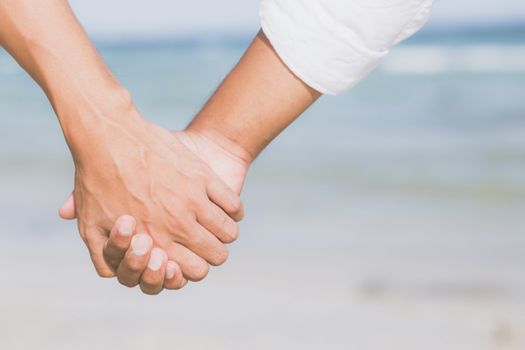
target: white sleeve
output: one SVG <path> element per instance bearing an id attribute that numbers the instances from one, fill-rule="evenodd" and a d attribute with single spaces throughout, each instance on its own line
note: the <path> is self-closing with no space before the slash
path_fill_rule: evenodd
<path id="1" fill-rule="evenodd" d="M 392 46 L 409 37 L 421 28 L 429 17 L 433 0 L 261 0 L 260 8 L 261 26 L 277 53 L 292 72 L 308 85 L 322 93 L 336 95 L 352 87 L 376 67 L 382 57 L 386 55 Z"/>

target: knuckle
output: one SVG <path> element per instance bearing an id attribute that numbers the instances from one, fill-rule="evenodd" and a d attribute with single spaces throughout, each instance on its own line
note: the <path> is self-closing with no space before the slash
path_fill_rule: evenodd
<path id="1" fill-rule="evenodd" d="M 210 237 L 206 236 L 206 235 L 199 232 L 195 234 L 195 231 L 189 230 L 185 231 L 185 236 L 188 244 L 187 245 L 190 249 L 199 251 L 208 246 L 209 246 L 209 241 Z"/>
<path id="2" fill-rule="evenodd" d="M 140 274 L 145 270 L 145 266 L 144 266 L 138 262 L 132 261 L 134 262 L 128 262 L 128 268 L 132 274 Z"/>
<path id="3" fill-rule="evenodd" d="M 120 261 L 119 261 L 112 259 L 111 260 L 105 259 L 106 263 L 109 267 L 111 269 L 115 272 L 117 270 L 119 265 L 120 265 Z M 112 277 L 116 276 L 115 275 L 115 273 L 114 273 Z"/>
<path id="4" fill-rule="evenodd" d="M 200 204 L 196 209 L 198 213 L 198 216 L 197 214 L 199 220 L 201 219 L 205 222 L 217 222 L 218 218 L 220 218 L 220 209 L 215 207 L 211 206 L 209 202 L 204 202 L 206 203 L 200 203 Z"/>
<path id="5" fill-rule="evenodd" d="M 235 240 L 236 239 L 232 236 L 228 234 L 229 235 L 224 236 L 221 241 L 226 244 L 230 244 L 234 242 Z"/>
<path id="6" fill-rule="evenodd" d="M 212 256 L 211 255 L 210 263 L 215 266 L 219 266 L 223 264 L 227 261 L 229 254 L 228 250 L 225 246 L 221 246 L 221 248 L 215 249 L 215 250 Z"/>
<path id="7" fill-rule="evenodd" d="M 199 162 L 199 163 L 195 165 L 195 169 L 194 175 L 195 177 L 202 181 L 206 181 L 210 176 L 210 170 L 208 166 L 206 164 Z"/>
<path id="8" fill-rule="evenodd" d="M 115 277 L 115 273 L 105 268 L 101 268 L 97 267 L 95 268 L 98 276 L 102 278 L 110 278 Z"/>
<path id="9" fill-rule="evenodd" d="M 168 221 L 169 219 L 169 225 L 171 229 L 175 229 L 185 231 L 185 232 L 189 230 L 190 228 L 190 222 L 181 212 L 172 210 L 171 212 L 170 210 Z"/>
<path id="10" fill-rule="evenodd" d="M 202 280 L 208 275 L 209 271 L 209 265 L 205 263 L 200 264 L 196 265 L 189 269 L 188 274 L 188 279 L 189 279 L 193 281 L 198 281 Z"/>
<path id="11" fill-rule="evenodd" d="M 227 231 L 229 226 L 230 226 L 229 217 L 226 216 L 228 215 L 222 214 L 218 214 L 216 218 L 217 221 L 221 223 L 220 224 L 221 228 L 225 231 Z"/>
<path id="12" fill-rule="evenodd" d="M 228 234 L 226 238 L 225 243 L 231 243 L 235 241 L 239 237 L 240 231 L 239 226 L 236 224 L 232 224 L 228 231 Z"/>
<path id="13" fill-rule="evenodd" d="M 203 213 L 208 220 L 214 215 L 213 210 L 210 210 L 210 203 L 206 193 L 200 190 L 196 190 L 188 200 L 187 208 L 189 208 L 192 213 L 192 216 L 201 216 Z"/>
<path id="14" fill-rule="evenodd" d="M 183 279 L 180 281 L 174 286 L 168 289 L 176 290 L 179 290 L 184 288 L 188 283 L 188 280 Z"/>
<path id="15" fill-rule="evenodd" d="M 182 283 L 173 284 L 169 284 L 171 285 L 166 286 L 166 289 L 173 290 L 179 290 L 181 289 L 186 285 L 181 282 Z"/>
<path id="16" fill-rule="evenodd" d="M 84 240 L 89 249 L 93 249 L 97 244 L 99 239 L 98 235 L 97 235 L 92 232 L 90 234 L 89 232 L 84 235 Z"/>
<path id="17" fill-rule="evenodd" d="M 131 288 L 135 287 L 135 286 L 139 283 L 130 279 L 124 278 L 123 276 L 117 275 L 118 282 L 122 285 L 126 287 Z"/>
<path id="18" fill-rule="evenodd" d="M 163 289 L 158 287 L 159 286 L 150 285 L 146 283 L 141 283 L 140 286 L 141 291 L 145 294 L 148 295 L 156 295 L 160 294 Z"/>
<path id="19" fill-rule="evenodd" d="M 242 211 L 243 207 L 241 199 L 237 196 L 233 196 L 229 204 L 229 210 L 236 213 L 240 213 Z"/>
<path id="20" fill-rule="evenodd" d="M 116 253 L 112 246 L 109 242 L 104 247 L 102 253 L 103 256 L 105 261 L 108 262 L 116 260 L 117 256 L 117 251 Z"/>
<path id="21" fill-rule="evenodd" d="M 179 227 L 182 232 L 187 235 L 188 234 L 193 231 L 193 230 L 195 226 L 195 219 L 191 220 L 187 219 L 188 220 L 181 220 L 179 224 Z"/>
<path id="22" fill-rule="evenodd" d="M 107 246 L 111 249 L 120 253 L 120 252 L 124 252 L 128 249 L 130 244 L 131 238 L 127 239 L 123 239 L 117 236 L 110 236 L 107 242 Z"/>
<path id="23" fill-rule="evenodd" d="M 117 251 L 110 249 L 104 249 L 103 251 L 103 255 L 104 259 L 108 264 L 109 265 L 117 265 L 121 262 L 125 255 L 125 251 Z"/>
<path id="24" fill-rule="evenodd" d="M 224 233 L 223 242 L 226 243 L 231 243 L 235 241 L 238 237 L 239 235 L 239 228 L 237 224 L 230 218 L 225 215 L 223 215 L 221 221 L 222 219 L 222 230 Z"/>
<path id="25" fill-rule="evenodd" d="M 180 224 L 182 220 L 179 210 L 174 208 L 169 208 L 167 212 L 167 214 L 168 224 L 173 227 L 179 227 Z"/>
<path id="26" fill-rule="evenodd" d="M 163 281 L 159 281 L 160 279 L 161 278 L 156 278 L 153 276 L 147 273 L 144 273 L 141 277 L 140 285 L 143 287 L 150 289 L 158 288 L 159 284 Z"/>
<path id="27" fill-rule="evenodd" d="M 96 272 L 99 277 L 104 278 L 110 278 L 115 276 L 114 272 L 107 266 L 103 258 L 95 254 L 91 254 L 91 259 L 93 263 Z"/>

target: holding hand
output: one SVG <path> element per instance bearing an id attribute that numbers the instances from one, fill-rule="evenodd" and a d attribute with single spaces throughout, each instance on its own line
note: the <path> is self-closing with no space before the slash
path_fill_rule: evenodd
<path id="1" fill-rule="evenodd" d="M 106 118 L 96 130 L 86 130 L 70 140 L 70 145 L 73 152 L 76 170 L 75 185 L 75 200 L 79 231 L 89 250 L 98 273 L 102 276 L 112 276 L 113 272 L 104 262 L 102 250 L 112 225 L 120 215 L 129 214 L 137 219 L 137 232 L 149 232 L 156 246 L 162 247 L 169 257 L 179 264 L 185 277 L 190 280 L 199 280 L 205 277 L 209 269 L 208 264 L 221 265 L 227 258 L 228 253 L 224 244 L 234 241 L 238 234 L 238 228 L 234 220 L 241 220 L 243 213 L 242 205 L 238 195 L 220 180 L 214 172 L 176 137 L 163 129 L 144 120 L 131 108 L 124 119 L 117 123 L 114 118 Z M 91 147 L 85 147 L 87 134 L 91 140 Z"/>
<path id="2" fill-rule="evenodd" d="M 104 247 L 104 258 L 110 268 L 115 271 L 121 284 L 130 287 L 134 287 L 140 284 L 140 288 L 144 293 L 152 295 L 160 293 L 164 288 L 171 289 L 180 289 L 187 283 L 178 264 L 172 261 L 168 261 L 166 253 L 161 248 L 153 248 L 153 240 L 148 234 L 142 233 L 136 233 L 136 223 L 134 218 L 126 215 L 118 219 L 109 236 Z"/>
<path id="3" fill-rule="evenodd" d="M 168 261 L 160 258 L 167 255 L 162 249 L 155 247 L 149 235 L 140 233 L 132 238 L 131 236 L 137 232 L 134 218 L 126 215 L 118 219 L 110 234 L 109 238 L 105 237 L 103 256 L 108 268 L 116 274 L 120 283 L 129 287 L 133 287 L 139 284 L 143 292 L 147 294 L 158 294 L 163 288 L 170 289 L 178 289 L 184 286 L 187 281 L 183 276 L 179 265 L 172 260 Z M 175 132 L 171 134 L 207 165 L 231 188 L 237 193 L 241 191 L 250 161 L 248 156 L 243 150 L 220 135 L 204 131 L 192 130 L 194 131 Z M 62 207 L 60 211 L 61 218 L 69 219 L 75 218 L 75 205 L 73 197 L 70 197 Z M 125 230 L 118 230 L 122 226 Z M 162 260 L 162 267 L 158 264 Z"/>

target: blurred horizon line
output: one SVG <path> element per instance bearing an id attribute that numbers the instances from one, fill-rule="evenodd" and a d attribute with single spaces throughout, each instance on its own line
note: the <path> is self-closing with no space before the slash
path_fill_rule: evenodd
<path id="1" fill-rule="evenodd" d="M 407 44 L 446 44 L 485 43 L 514 44 L 525 43 L 525 23 L 521 21 L 514 21 L 496 24 L 458 24 L 443 26 L 429 25 L 403 43 Z M 189 33 L 158 35 L 147 35 L 143 36 L 131 35 L 117 37 L 99 36 L 92 36 L 97 47 L 106 48 L 117 48 L 121 49 L 130 48 L 186 48 L 215 45 L 236 47 L 248 45 L 257 31 L 241 31 L 223 31 L 201 31 Z"/>

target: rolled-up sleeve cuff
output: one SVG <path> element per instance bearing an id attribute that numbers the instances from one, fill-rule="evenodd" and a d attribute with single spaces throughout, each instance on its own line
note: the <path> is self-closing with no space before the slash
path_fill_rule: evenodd
<path id="1" fill-rule="evenodd" d="M 356 33 L 352 32 L 349 28 L 333 20 L 316 1 L 286 1 L 262 0 L 260 7 L 260 14 L 262 30 L 265 34 L 282 60 L 293 73 L 305 83 L 314 89 L 324 94 L 335 95 L 341 94 L 356 84 L 375 68 L 382 58 L 389 51 L 377 51 L 368 49 Z"/>

